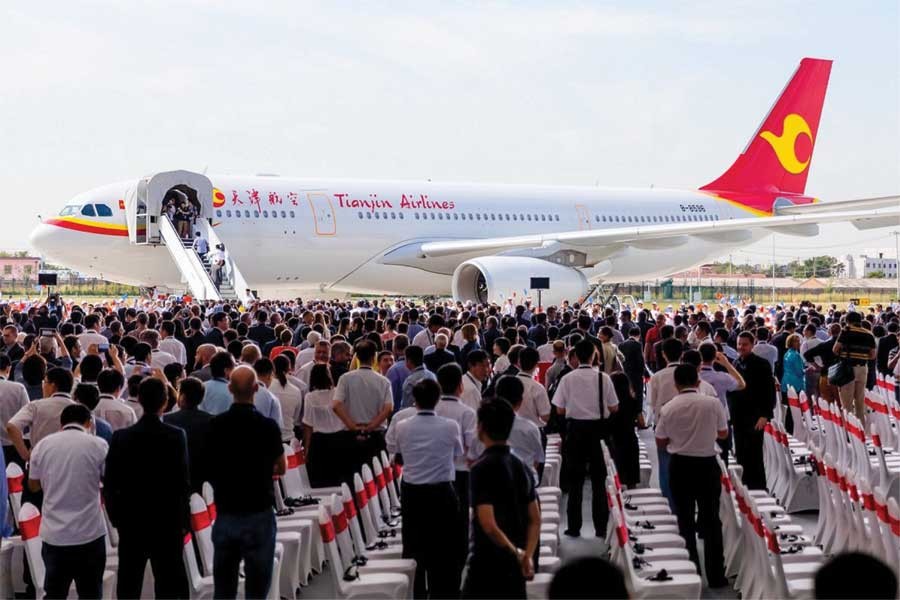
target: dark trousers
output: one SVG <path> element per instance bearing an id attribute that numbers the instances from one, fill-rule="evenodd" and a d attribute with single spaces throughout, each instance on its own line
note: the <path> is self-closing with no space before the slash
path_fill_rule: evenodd
<path id="1" fill-rule="evenodd" d="M 715 457 L 693 457 L 673 454 L 670 463 L 670 483 L 675 505 L 677 519 L 680 535 L 684 538 L 691 560 L 700 568 L 696 537 L 699 528 L 704 541 L 704 563 L 707 580 L 709 584 L 720 584 L 724 579 L 724 564 L 722 528 L 719 516 L 719 504 L 721 489 L 721 472 Z"/>
<path id="2" fill-rule="evenodd" d="M 183 552 L 183 534 L 180 530 L 154 531 L 149 529 L 135 530 L 120 528 L 118 549 L 119 563 L 116 594 L 118 598 L 140 598 L 141 594 L 146 563 L 150 561 L 154 579 L 154 596 L 160 599 L 188 598 L 188 583 L 182 556 Z"/>
<path id="3" fill-rule="evenodd" d="M 717 439 L 716 442 L 720 450 L 720 456 L 723 462 L 727 467 L 729 463 L 729 457 L 733 444 L 733 436 L 730 423 L 729 424 L 729 433 L 727 439 Z"/>
<path id="4" fill-rule="evenodd" d="M 605 433 L 605 425 L 603 421 L 594 421 L 569 419 L 567 426 L 568 432 L 564 449 L 563 459 L 568 479 L 567 520 L 567 531 L 579 534 L 582 526 L 582 503 L 585 472 L 589 468 L 592 491 L 591 511 L 596 535 L 605 535 L 609 513 L 605 491 L 605 481 L 607 474 L 602 452 L 601 443 Z"/>
<path id="5" fill-rule="evenodd" d="M 384 436 L 384 431 L 373 431 L 363 434 L 350 434 L 349 438 L 351 447 L 351 467 L 350 476 L 352 481 L 352 474 L 360 471 L 363 464 L 368 464 L 371 469 L 372 465 L 372 458 L 378 456 L 380 461 L 380 452 L 386 450 L 386 446 Z M 352 482 L 349 486 L 353 489 Z"/>
<path id="6" fill-rule="evenodd" d="M 457 497 L 458 507 L 456 519 L 457 540 L 455 554 L 458 565 L 461 572 L 465 564 L 468 554 L 469 548 L 469 530 L 470 522 L 469 518 L 470 496 L 469 490 L 470 474 L 468 471 L 456 471 L 456 478 L 454 484 L 454 489 Z"/>
<path id="7" fill-rule="evenodd" d="M 103 596 L 102 583 L 106 560 L 105 535 L 85 544 L 67 546 L 57 546 L 43 542 L 41 552 L 45 567 L 44 590 L 48 599 L 66 599 L 72 583 L 74 580 L 79 599 L 99 599 Z"/>
<path id="8" fill-rule="evenodd" d="M 635 431 L 635 417 L 631 414 L 620 411 L 613 416 L 612 448 L 613 458 L 622 484 L 633 487 L 640 483 L 639 450 L 638 440 Z"/>
<path id="9" fill-rule="evenodd" d="M 765 471 L 763 455 L 763 431 L 754 430 L 755 423 L 735 423 L 733 432 L 734 440 L 735 459 L 743 468 L 742 481 L 750 489 L 766 489 Z"/>
<path id="10" fill-rule="evenodd" d="M 417 565 L 414 586 L 414 598 L 455 598 L 459 596 L 462 565 L 456 559 L 459 534 L 456 516 L 459 510 L 458 501 L 453 485 L 449 482 L 436 484 L 416 485 L 403 481 L 401 485 L 402 505 L 402 518 L 403 557 L 416 559 Z"/>
<path id="11" fill-rule="evenodd" d="M 14 445 L 4 445 L 2 447 L 5 463 L 7 466 L 13 463 L 18 464 L 24 471 L 25 467 L 25 462 L 18 453 Z"/>
<path id="12" fill-rule="evenodd" d="M 473 556 L 469 563 L 469 567 L 462 593 L 462 597 L 467 599 L 498 598 L 521 599 L 526 597 L 526 583 L 518 563 L 512 556 L 501 562 L 494 561 L 483 557 Z"/>
<path id="13" fill-rule="evenodd" d="M 240 562 L 244 562 L 245 589 L 247 598 L 263 598 L 267 596 L 271 582 L 276 540 L 275 515 L 270 509 L 258 513 L 240 514 L 219 513 L 213 528 L 214 561 L 213 570 L 215 598 L 235 598 L 237 594 Z"/>
<path id="14" fill-rule="evenodd" d="M 348 432 L 327 433 L 313 432 L 310 441 L 310 446 L 307 450 L 307 461 L 306 465 L 310 483 L 313 488 L 337 486 L 349 479 L 352 483 L 352 474 L 347 463 L 345 449 L 349 441 Z"/>

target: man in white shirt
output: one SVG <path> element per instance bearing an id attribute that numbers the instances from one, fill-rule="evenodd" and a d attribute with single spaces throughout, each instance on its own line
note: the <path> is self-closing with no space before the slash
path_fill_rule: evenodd
<path id="1" fill-rule="evenodd" d="M 457 559 L 458 571 L 462 571 L 469 550 L 469 468 L 466 457 L 466 453 L 476 439 L 477 433 L 477 415 L 475 411 L 461 402 L 460 397 L 462 390 L 462 371 L 456 363 L 443 365 L 438 371 L 437 378 L 443 394 L 435 409 L 436 415 L 450 419 L 458 423 L 463 443 L 463 454 L 455 459 L 455 477 L 454 486 L 459 502 L 456 531 L 458 532 L 457 544 L 452 555 Z"/>
<path id="2" fill-rule="evenodd" d="M 528 419 L 516 414 L 508 440 L 511 451 L 522 461 L 529 470 L 533 478 L 535 487 L 539 486 L 540 479 L 543 469 L 545 460 L 544 445 L 540 429 Z M 496 395 L 509 401 L 517 413 L 522 404 L 524 388 L 520 379 L 515 377 L 503 377 L 497 382 Z M 484 449 L 483 445 L 476 439 L 468 453 L 470 460 L 475 460 L 480 456 Z"/>
<path id="3" fill-rule="evenodd" d="M 568 419 L 568 431 L 563 459 L 569 478 L 567 508 L 567 527 L 565 534 L 572 537 L 579 537 L 582 524 L 582 505 L 583 487 L 586 468 L 589 463 L 592 492 L 591 506 L 595 533 L 599 536 L 605 535 L 609 513 L 605 495 L 605 481 L 607 473 L 600 443 L 606 434 L 607 421 L 611 414 L 618 410 L 618 401 L 614 386 L 609 376 L 592 366 L 596 351 L 594 344 L 587 339 L 576 343 L 575 353 L 580 366 L 561 378 L 553 400 L 560 416 Z"/>
<path id="4" fill-rule="evenodd" d="M 70 404 L 60 414 L 62 430 L 45 437 L 34 446 L 30 461 L 29 488 L 34 494 L 43 489 L 43 508 L 39 533 L 43 542 L 42 553 L 45 569 L 44 590 L 47 598 L 66 598 L 73 579 L 80 598 L 102 598 L 102 582 L 106 561 L 105 535 L 106 529 L 100 502 L 100 484 L 108 448 L 107 442 L 91 433 L 92 419 L 90 411 L 84 405 Z"/>
<path id="5" fill-rule="evenodd" d="M 49 370 L 46 375 L 43 384 L 44 398 L 27 403 L 7 422 L 6 429 L 10 440 L 23 460 L 28 461 L 31 453 L 24 443 L 24 431 L 30 427 L 30 440 L 32 449 L 45 437 L 59 430 L 60 426 L 60 415 L 65 408 L 73 403 L 71 396 L 74 380 L 71 372 L 65 369 L 57 367 Z"/>
<path id="6" fill-rule="evenodd" d="M 298 369 L 315 359 L 316 347 L 322 336 L 318 331 L 311 331 L 307 334 L 306 339 L 308 346 L 302 350 L 299 351 L 295 363 L 295 368 Z"/>
<path id="7" fill-rule="evenodd" d="M 442 316 L 438 314 L 434 314 L 429 317 L 427 327 L 418 333 L 412 340 L 413 345 L 420 347 L 424 350 L 435 344 L 435 337 L 439 331 L 444 325 L 444 320 Z"/>
<path id="8" fill-rule="evenodd" d="M 684 346 L 678 339 L 670 338 L 663 342 L 663 354 L 667 363 L 666 367 L 657 371 L 652 375 L 648 384 L 648 394 L 650 398 L 650 406 L 655 420 L 659 416 L 659 409 L 678 394 L 677 387 L 674 381 L 674 370 L 679 363 Z M 715 396 L 715 389 L 705 382 L 701 381 L 700 386 L 701 392 Z"/>
<path id="9" fill-rule="evenodd" d="M 315 364 L 321 364 L 328 365 L 331 355 L 331 344 L 326 340 L 321 340 L 314 345 L 314 351 L 313 360 L 296 369 L 297 363 L 295 363 L 295 373 L 298 379 L 308 387 L 309 383 L 310 372 Z"/>
<path id="10" fill-rule="evenodd" d="M 6 422 L 29 402 L 27 391 L 22 383 L 8 381 L 11 367 L 11 363 L 8 355 L 0 355 L 0 440 L 6 465 L 15 462 L 24 468 L 24 461 L 19 457 L 14 445 L 6 432 Z"/>
<path id="11" fill-rule="evenodd" d="M 82 356 L 86 354 L 91 345 L 102 346 L 109 346 L 109 340 L 100 333 L 101 329 L 101 316 L 96 313 L 85 315 L 83 324 L 86 331 L 78 336 L 79 344 L 82 350 Z"/>
<path id="12" fill-rule="evenodd" d="M 770 333 L 769 328 L 761 327 L 756 330 L 757 341 L 753 348 L 752 352 L 768 361 L 772 369 L 773 375 L 775 371 L 775 365 L 778 359 L 778 349 L 773 345 L 768 342 Z"/>
<path id="13" fill-rule="evenodd" d="M 661 408 L 679 394 L 674 377 L 675 370 L 679 364 L 684 346 L 680 341 L 674 338 L 669 338 L 663 342 L 663 354 L 667 364 L 665 368 L 659 370 L 651 376 L 648 386 L 648 392 L 652 414 L 655 422 L 659 417 Z M 669 485 L 669 455 L 665 447 L 657 447 L 659 487 L 674 508 Z M 701 380 L 698 386 L 701 393 L 716 397 L 716 389 L 707 382 Z M 697 363 L 701 362 L 698 355 Z M 693 368 L 699 368 L 699 364 Z"/>
<path id="14" fill-rule="evenodd" d="M 463 387 L 463 391 L 460 397 L 462 403 L 476 411 L 481 404 L 483 397 L 482 392 L 488 378 L 491 373 L 491 366 L 489 358 L 485 351 L 478 349 L 470 352 L 467 356 L 467 371 L 462 379 Z"/>
<path id="15" fill-rule="evenodd" d="M 158 345 L 160 352 L 167 353 L 173 356 L 180 365 L 187 366 L 187 352 L 183 343 L 175 338 L 175 323 L 172 321 L 163 321 L 160 325 L 159 336 L 160 334 L 160 340 Z"/>
<path id="16" fill-rule="evenodd" d="M 679 394 L 661 409 L 655 435 L 658 447 L 665 448 L 671 456 L 670 469 L 670 483 L 678 521 L 680 535 L 685 539 L 690 558 L 700 570 L 696 541 L 698 527 L 695 521 L 695 513 L 699 521 L 699 529 L 704 541 L 705 574 L 710 588 L 717 588 L 728 584 L 724 570 L 722 528 L 719 516 L 719 502 L 721 491 L 721 470 L 716 458 L 719 449 L 715 441 L 728 437 L 728 427 L 725 409 L 717 397 L 699 392 L 697 371 L 692 365 L 684 364 L 676 367 L 674 375 Z"/>
<path id="17" fill-rule="evenodd" d="M 100 394 L 100 400 L 92 413 L 108 422 L 113 431 L 129 427 L 137 422 L 137 416 L 134 410 L 123 401 L 120 396 L 125 384 L 124 376 L 118 371 L 113 369 L 105 369 L 98 375 L 97 384 Z"/>
<path id="18" fill-rule="evenodd" d="M 536 368 L 539 356 L 536 350 L 526 346 L 519 352 L 519 363 L 520 371 L 516 376 L 521 379 L 524 389 L 523 398 L 521 406 L 517 411 L 518 415 L 529 420 L 539 428 L 543 428 L 549 419 L 551 407 L 547 391 L 534 377 L 534 372 Z"/>
<path id="19" fill-rule="evenodd" d="M 389 380 L 372 369 L 377 349 L 371 341 L 365 340 L 356 344 L 356 354 L 360 367 L 341 376 L 336 387 L 334 397 L 334 410 L 350 431 L 357 434 L 353 440 L 353 447 L 347 449 L 351 454 L 350 461 L 355 473 L 365 463 L 370 463 L 371 459 L 385 449 L 384 433 L 387 425 L 386 421 L 393 411 L 393 399 Z"/>
<path id="20" fill-rule="evenodd" d="M 140 337 L 140 341 L 149 345 L 151 349 L 150 366 L 156 369 L 163 370 L 167 364 L 178 362 L 175 356 L 167 352 L 162 351 L 159 347 L 160 343 L 160 335 L 158 331 L 148 329 L 141 333 Z"/>

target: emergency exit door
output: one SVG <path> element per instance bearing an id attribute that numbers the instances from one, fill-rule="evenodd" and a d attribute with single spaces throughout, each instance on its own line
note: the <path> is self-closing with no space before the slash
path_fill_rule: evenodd
<path id="1" fill-rule="evenodd" d="M 336 231 L 336 221 L 333 206 L 331 200 L 326 194 L 318 192 L 312 192 L 307 194 L 312 213 L 316 235 L 323 236 L 328 236 L 335 235 Z"/>

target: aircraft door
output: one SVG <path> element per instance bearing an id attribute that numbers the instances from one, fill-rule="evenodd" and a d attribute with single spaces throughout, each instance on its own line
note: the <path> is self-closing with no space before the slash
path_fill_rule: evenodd
<path id="1" fill-rule="evenodd" d="M 579 230 L 591 230 L 591 218 L 590 213 L 587 207 L 577 203 L 575 207 L 577 216 Z"/>
<path id="2" fill-rule="evenodd" d="M 330 199 L 325 193 L 319 192 L 311 192 L 307 194 L 308 201 L 312 212 L 316 235 L 323 236 L 328 236 L 335 235 L 336 231 L 336 221 L 333 206 Z"/>

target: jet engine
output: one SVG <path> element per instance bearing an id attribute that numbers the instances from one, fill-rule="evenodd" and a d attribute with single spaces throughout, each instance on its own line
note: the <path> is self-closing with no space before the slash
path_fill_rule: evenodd
<path id="1" fill-rule="evenodd" d="M 541 291 L 542 306 L 558 305 L 564 300 L 575 302 L 581 299 L 587 293 L 589 286 L 586 278 L 582 272 L 577 269 L 531 257 L 496 256 L 486 256 L 468 260 L 456 267 L 452 280 L 452 294 L 456 300 L 467 302 L 501 304 L 511 298 L 518 299 L 529 296 L 536 305 L 538 298 L 538 291 L 531 289 L 531 279 L 536 277 L 549 279 L 549 288 Z"/>

